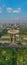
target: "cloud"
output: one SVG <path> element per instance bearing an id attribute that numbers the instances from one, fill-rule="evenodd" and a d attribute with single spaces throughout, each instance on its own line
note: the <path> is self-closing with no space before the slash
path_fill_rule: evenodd
<path id="1" fill-rule="evenodd" d="M 13 12 L 11 13 L 17 14 L 21 12 L 21 8 L 18 8 L 14 10 L 12 8 L 8 7 L 7 9 L 6 7 L 7 12 L 9 13 Z"/>
<path id="2" fill-rule="evenodd" d="M 19 14 L 21 12 L 21 8 L 18 8 Z"/>
<path id="3" fill-rule="evenodd" d="M 0 15 L 2 12 L 2 8 L 0 6 Z"/>
<path id="4" fill-rule="evenodd" d="M 18 10 L 13 10 L 13 13 L 18 13 Z"/>
<path id="5" fill-rule="evenodd" d="M 12 8 L 9 8 L 8 6 L 7 11 L 7 12 L 11 13 L 12 12 Z"/>
<path id="6" fill-rule="evenodd" d="M 16 9 L 18 10 L 13 10 L 13 13 L 17 14 L 21 12 L 21 8 Z"/>

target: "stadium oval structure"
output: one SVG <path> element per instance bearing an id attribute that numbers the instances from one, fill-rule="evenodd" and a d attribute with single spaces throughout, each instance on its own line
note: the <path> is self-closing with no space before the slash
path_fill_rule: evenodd
<path id="1" fill-rule="evenodd" d="M 14 35 L 12 36 L 13 42 L 14 44 L 15 41 L 15 37 L 18 32 L 18 36 L 19 34 L 19 30 L 12 29 L 14 30 L 8 30 L 8 33 Z"/>
<path id="2" fill-rule="evenodd" d="M 19 33 L 19 30 L 8 30 L 8 33 L 13 34 Z"/>

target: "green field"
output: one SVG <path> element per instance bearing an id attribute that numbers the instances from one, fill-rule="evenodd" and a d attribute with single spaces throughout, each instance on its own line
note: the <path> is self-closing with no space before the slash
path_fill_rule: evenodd
<path id="1" fill-rule="evenodd" d="M 15 49 L 10 48 L 4 49 L 6 48 L 1 48 L 0 51 L 0 65 L 27 65 L 27 49 L 19 49 L 13 48 Z"/>

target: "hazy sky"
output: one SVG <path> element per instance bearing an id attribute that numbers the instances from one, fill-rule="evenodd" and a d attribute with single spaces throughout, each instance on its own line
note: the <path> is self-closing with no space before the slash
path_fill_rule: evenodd
<path id="1" fill-rule="evenodd" d="M 9 23 L 13 22 L 11 23 L 20 22 L 25 22 L 26 21 L 27 23 L 27 0 L 0 0 L 0 22 L 11 22 Z"/>

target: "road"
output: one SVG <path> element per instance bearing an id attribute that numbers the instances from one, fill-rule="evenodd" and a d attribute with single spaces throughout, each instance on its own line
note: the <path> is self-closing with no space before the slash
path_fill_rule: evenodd
<path id="1" fill-rule="evenodd" d="M 14 45 L 10 46 L 0 46 L 0 48 L 27 48 L 27 46 L 19 46 Z"/>

